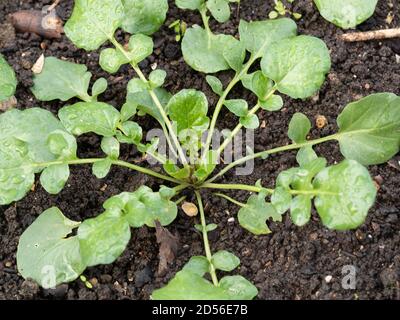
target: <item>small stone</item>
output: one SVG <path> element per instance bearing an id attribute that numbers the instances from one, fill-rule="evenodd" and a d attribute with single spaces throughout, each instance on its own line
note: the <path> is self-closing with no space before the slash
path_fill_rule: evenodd
<path id="1" fill-rule="evenodd" d="M 5 267 L 10 268 L 12 267 L 12 262 L 10 261 L 6 261 L 5 263 Z"/>
<path id="2" fill-rule="evenodd" d="M 98 284 L 98 279 L 94 277 L 95 278 L 90 279 L 89 281 L 93 286 L 97 286 Z"/>
<path id="3" fill-rule="evenodd" d="M 152 278 L 152 272 L 151 270 L 147 265 L 144 269 L 140 270 L 135 273 L 135 280 L 134 280 L 136 288 L 137 287 L 141 287 L 145 284 L 150 282 Z"/>
<path id="4" fill-rule="evenodd" d="M 318 236 L 318 233 L 314 232 L 315 233 L 311 233 L 309 237 L 310 237 L 310 240 L 317 240 Z"/>
<path id="5" fill-rule="evenodd" d="M 106 284 L 107 283 L 111 283 L 112 279 L 112 276 L 108 274 L 104 274 L 100 276 L 100 278 L 101 282 Z"/>
<path id="6" fill-rule="evenodd" d="M 333 277 L 331 275 L 327 275 L 325 278 L 325 282 L 328 283 L 330 283 Z"/>
<path id="7" fill-rule="evenodd" d="M 227 223 L 234 223 L 235 219 L 234 217 L 230 217 L 227 221 L 229 222 Z"/>

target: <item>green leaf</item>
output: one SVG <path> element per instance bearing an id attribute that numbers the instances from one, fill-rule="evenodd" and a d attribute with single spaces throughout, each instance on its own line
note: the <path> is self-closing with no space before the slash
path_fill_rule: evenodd
<path id="1" fill-rule="evenodd" d="M 264 75 L 261 71 L 257 71 L 251 74 L 247 74 L 243 77 L 242 78 L 242 83 L 244 87 L 253 92 L 257 96 L 260 101 L 265 101 L 266 98 L 270 93 L 273 87 L 273 82 L 265 76 Z"/>
<path id="2" fill-rule="evenodd" d="M 119 142 L 124 143 L 139 145 L 142 139 L 142 128 L 135 122 L 131 121 L 127 121 L 122 123 L 120 129 L 122 131 L 117 131 L 117 132 L 116 136 Z"/>
<path id="3" fill-rule="evenodd" d="M 259 101 L 260 104 L 262 109 L 269 111 L 276 111 L 280 110 L 283 106 L 283 100 L 281 96 L 277 95 L 272 95 L 271 97 L 264 101 Z"/>
<path id="4" fill-rule="evenodd" d="M 274 221 L 282 221 L 282 217 L 275 209 L 271 204 L 266 202 L 265 199 L 266 194 L 262 192 L 257 195 L 252 195 L 248 200 L 247 204 L 239 210 L 238 217 L 239 223 L 242 227 L 256 235 L 267 234 L 272 233 L 265 222 L 270 218 Z"/>
<path id="5" fill-rule="evenodd" d="M 42 185 L 47 192 L 51 194 L 58 194 L 64 187 L 69 177 L 70 173 L 69 166 L 66 164 L 62 164 L 58 165 L 53 165 L 45 168 L 40 177 L 40 181 Z"/>
<path id="6" fill-rule="evenodd" d="M 174 278 L 163 288 L 153 291 L 151 298 L 154 300 L 249 300 L 254 298 L 258 294 L 258 290 L 247 280 L 240 276 L 228 276 L 221 279 L 219 286 L 215 286 L 196 272 L 185 269 L 176 274 Z"/>
<path id="7" fill-rule="evenodd" d="M 93 174 L 99 179 L 102 179 L 106 177 L 111 169 L 112 165 L 112 161 L 110 158 L 106 158 L 106 159 L 93 163 L 92 170 Z"/>
<path id="8" fill-rule="evenodd" d="M 204 29 L 196 25 L 186 30 L 182 43 L 182 50 L 183 56 L 187 64 L 197 71 L 205 73 L 215 73 L 224 70 L 231 69 L 223 54 L 225 48 L 237 42 L 235 38 L 229 35 L 220 34 L 216 35 L 209 33 Z"/>
<path id="9" fill-rule="evenodd" d="M 121 66 L 130 62 L 129 58 L 123 54 L 120 50 L 117 50 L 113 48 L 106 48 L 108 49 L 103 49 L 100 54 L 99 63 L 102 69 L 111 74 L 118 72 Z"/>
<path id="10" fill-rule="evenodd" d="M 308 134 L 309 134 L 311 127 L 311 123 L 310 121 L 304 114 L 300 113 L 295 113 L 292 118 L 289 124 L 288 135 L 291 140 L 296 143 L 300 143 L 305 142 Z"/>
<path id="11" fill-rule="evenodd" d="M 13 201 L 17 201 L 24 197 L 27 192 L 29 192 L 34 181 L 34 173 L 42 171 L 44 168 L 32 164 L 51 162 L 58 159 L 71 158 L 75 158 L 76 148 L 76 143 L 73 137 L 66 133 L 59 120 L 56 119 L 52 113 L 46 110 L 37 108 L 31 108 L 23 111 L 13 109 L 0 115 L 0 205 L 8 204 Z M 54 137 L 59 136 L 60 132 L 62 133 L 65 150 L 61 153 L 53 143 Z M 59 145 L 60 141 L 54 144 Z"/>
<path id="12" fill-rule="evenodd" d="M 278 214 L 284 214 L 290 208 L 292 199 L 292 196 L 289 191 L 285 188 L 281 186 L 277 186 L 272 195 L 271 196 L 271 203 L 274 207 Z"/>
<path id="13" fill-rule="evenodd" d="M 243 277 L 239 275 L 234 276 L 226 276 L 221 279 L 219 283 L 220 287 L 224 289 L 226 293 L 230 296 L 231 299 L 236 300 L 251 300 L 257 296 L 258 292 L 257 288 L 253 284 Z"/>
<path id="14" fill-rule="evenodd" d="M 81 135 L 85 133 L 92 132 L 106 137 L 110 137 L 116 135 L 116 129 L 120 120 L 120 116 L 119 111 L 112 106 L 108 104 L 100 102 L 80 102 L 73 105 L 64 107 L 60 109 L 58 115 L 63 125 L 68 131 L 77 136 Z"/>
<path id="15" fill-rule="evenodd" d="M 168 8 L 168 0 L 122 0 L 125 10 L 125 16 L 122 23 L 123 30 L 132 34 L 141 33 L 141 34 L 150 35 L 157 31 L 165 21 Z"/>
<path id="16" fill-rule="evenodd" d="M 216 269 L 229 272 L 235 269 L 239 266 L 240 262 L 239 258 L 233 254 L 225 250 L 221 250 L 212 255 L 212 263 Z"/>
<path id="17" fill-rule="evenodd" d="M 181 9 L 198 10 L 200 10 L 205 1 L 203 0 L 175 0 L 176 6 Z"/>
<path id="18" fill-rule="evenodd" d="M 227 0 L 208 0 L 206 3 L 207 7 L 210 11 L 212 15 L 218 22 L 223 23 L 229 20 L 230 16 L 230 10 L 229 1 Z"/>
<path id="19" fill-rule="evenodd" d="M 167 161 L 164 165 L 163 163 L 163 168 L 168 175 L 170 175 L 170 176 L 180 180 L 184 180 L 190 177 L 190 167 L 188 166 L 183 167 L 185 168 L 180 168 L 174 163 L 170 161 Z"/>
<path id="20" fill-rule="evenodd" d="M 317 159 L 318 157 L 314 150 L 313 150 L 312 146 L 307 146 L 300 149 L 297 154 L 296 159 L 301 168 L 305 166 L 311 162 Z"/>
<path id="21" fill-rule="evenodd" d="M 5 101 L 7 100 L 13 96 L 16 90 L 17 85 L 17 81 L 16 76 L 14 71 L 11 67 L 7 62 L 2 54 L 0 54 L 0 102 Z"/>
<path id="22" fill-rule="evenodd" d="M 177 215 L 177 207 L 175 203 L 168 198 L 163 197 L 164 193 L 154 192 L 149 188 L 145 186 L 141 186 L 139 189 L 132 193 L 125 192 L 109 199 L 103 204 L 104 208 L 108 211 L 124 212 L 125 217 L 131 226 L 137 228 L 146 225 L 150 227 L 154 227 L 154 221 L 158 220 L 163 227 L 174 221 Z"/>
<path id="23" fill-rule="evenodd" d="M 190 258 L 190 259 L 185 265 L 182 270 L 185 270 L 190 271 L 202 277 L 207 273 L 209 272 L 210 264 L 207 258 L 203 256 L 194 256 Z"/>
<path id="24" fill-rule="evenodd" d="M 307 223 L 308 223 L 311 217 L 311 200 L 312 196 L 306 195 L 297 195 L 299 196 L 294 197 L 291 203 L 290 207 L 290 211 L 291 219 L 295 225 L 299 226 L 303 226 Z"/>
<path id="25" fill-rule="evenodd" d="M 77 47 L 82 48 L 88 51 L 97 50 L 101 45 L 114 36 L 115 31 L 121 26 L 125 15 L 124 8 L 120 0 L 76 0 L 72 15 L 65 25 L 64 30 L 67 36 Z"/>
<path id="26" fill-rule="evenodd" d="M 130 61 L 132 61 L 137 64 L 139 63 L 152 54 L 154 45 L 151 37 L 142 34 L 138 34 L 136 35 L 132 35 L 130 38 L 128 46 L 129 52 L 128 50 L 128 55 L 130 59 Z"/>
<path id="27" fill-rule="evenodd" d="M 223 94 L 223 90 L 224 91 L 222 82 L 216 77 L 215 76 L 207 75 L 206 78 L 207 83 L 209 84 L 214 93 L 220 96 Z"/>
<path id="28" fill-rule="evenodd" d="M 93 85 L 92 90 L 92 96 L 95 97 L 96 97 L 103 93 L 107 90 L 108 84 L 106 79 L 104 78 L 98 78 Z"/>
<path id="29" fill-rule="evenodd" d="M 78 97 L 85 100 L 91 100 L 87 94 L 92 74 L 87 71 L 87 67 L 85 65 L 77 64 L 61 60 L 54 57 L 45 58 L 44 66 L 40 74 L 35 74 L 33 80 L 33 86 L 31 89 L 37 99 L 43 101 L 59 100 L 66 101 L 74 97 Z"/>
<path id="30" fill-rule="evenodd" d="M 339 128 L 338 140 L 340 144 L 340 149 L 343 155 L 349 159 L 355 160 L 364 165 L 368 165 L 384 163 L 398 153 L 400 148 L 400 98 L 394 94 L 390 93 L 381 93 L 368 96 L 356 102 L 348 104 L 338 117 L 337 121 Z"/>
<path id="31" fill-rule="evenodd" d="M 252 53 L 256 57 L 261 57 L 270 50 L 271 45 L 275 42 L 288 38 L 295 37 L 297 34 L 297 25 L 293 20 L 286 18 L 282 18 L 282 19 L 248 22 L 241 20 L 239 25 L 240 41 L 243 42 L 247 50 Z"/>
<path id="32" fill-rule="evenodd" d="M 312 96 L 321 86 L 325 79 L 325 75 L 329 72 L 331 65 L 329 51 L 324 42 L 317 38 L 309 36 L 300 36 L 282 40 L 271 45 L 261 61 L 261 67 L 264 74 L 269 78 L 275 81 L 277 90 L 293 98 L 306 98 Z"/>
<path id="33" fill-rule="evenodd" d="M 257 115 L 253 114 L 248 114 L 248 115 L 241 117 L 240 118 L 240 124 L 242 124 L 245 128 L 250 129 L 257 129 L 259 126 L 259 119 Z"/>
<path id="34" fill-rule="evenodd" d="M 224 48 L 223 55 L 226 61 L 230 67 L 234 70 L 238 72 L 242 69 L 244 60 L 246 55 L 246 50 L 244 45 L 242 42 L 235 40 L 237 41 L 232 41 L 228 43 L 226 47 Z"/>
<path id="35" fill-rule="evenodd" d="M 345 1 L 339 0 L 314 0 L 317 7 L 323 17 L 330 22 L 344 29 L 348 29 L 353 28 L 365 21 L 372 16 L 375 10 L 378 0 L 349 0 Z"/>
<path id="36" fill-rule="evenodd" d="M 360 164 L 353 160 L 345 160 L 339 164 L 327 168 L 320 172 L 316 177 L 313 184 L 315 189 L 318 193 L 314 201 L 315 206 L 323 224 L 330 229 L 341 230 L 345 230 L 354 229 L 360 226 L 365 221 L 368 211 L 374 203 L 377 191 L 368 170 Z"/>
<path id="37" fill-rule="evenodd" d="M 34 280 L 44 288 L 51 288 L 61 283 L 69 282 L 77 279 L 84 270 L 86 266 L 82 260 L 80 252 L 79 239 L 75 236 L 71 237 L 67 237 L 73 230 L 79 226 L 79 222 L 72 221 L 65 217 L 58 208 L 54 207 L 42 213 L 25 231 L 20 238 L 17 253 L 17 264 L 19 273 L 26 279 L 30 278 Z"/>
<path id="38" fill-rule="evenodd" d="M 151 72 L 149 76 L 149 80 L 153 88 L 160 87 L 164 84 L 167 74 L 164 70 L 159 69 Z"/>
<path id="39" fill-rule="evenodd" d="M 137 104 L 132 102 L 126 102 L 122 107 L 120 112 L 121 114 L 121 121 L 123 122 L 127 121 L 135 115 L 137 111 Z"/>
<path id="40" fill-rule="evenodd" d="M 214 286 L 212 283 L 196 273 L 188 270 L 183 270 L 178 272 L 172 280 L 163 288 L 153 291 L 151 296 L 152 300 L 224 300 L 228 299 L 228 296 L 223 288 Z"/>
<path id="41" fill-rule="evenodd" d="M 122 253 L 125 249 L 131 237 L 130 226 L 124 217 L 113 212 L 107 212 L 107 211 L 94 218 L 85 220 L 79 227 L 77 235 L 78 237 L 81 250 L 81 255 L 83 260 L 88 267 L 100 264 L 109 264 L 115 261 Z"/>
<path id="42" fill-rule="evenodd" d="M 229 110 L 231 112 L 237 116 L 240 117 L 245 117 L 248 113 L 248 102 L 242 99 L 233 99 L 231 100 L 225 100 L 224 104 Z"/>
<path id="43" fill-rule="evenodd" d="M 55 155 L 59 159 L 65 160 L 69 160 L 76 159 L 77 145 L 76 139 L 70 134 L 65 131 L 61 130 L 55 130 L 49 134 L 47 139 L 46 144 L 51 153 Z"/>
<path id="44" fill-rule="evenodd" d="M 120 145 L 117 139 L 113 137 L 103 137 L 102 141 L 101 142 L 101 148 L 103 152 L 113 160 L 114 160 L 118 159 L 120 152 Z"/>
<path id="45" fill-rule="evenodd" d="M 208 150 L 206 156 L 200 163 L 193 175 L 194 176 L 199 180 L 197 181 L 203 181 L 215 170 L 216 166 L 218 163 L 218 155 L 216 151 L 214 150 Z"/>
<path id="46" fill-rule="evenodd" d="M 152 117 L 156 119 L 159 123 L 164 124 L 164 121 L 157 107 L 151 97 L 147 89 L 137 91 L 139 88 L 136 87 L 135 82 L 131 82 L 136 79 L 132 79 L 128 84 L 128 89 L 127 102 L 137 105 L 137 109 L 141 112 L 142 115 L 147 114 L 151 115 Z M 171 94 L 166 91 L 165 89 L 161 88 L 157 88 L 153 90 L 161 103 L 163 107 L 166 106 L 171 98 Z"/>
<path id="47" fill-rule="evenodd" d="M 207 116 L 208 108 L 208 102 L 206 96 L 202 92 L 191 89 L 184 89 L 173 96 L 166 107 L 169 112 L 170 117 L 176 124 L 178 133 L 186 129 L 191 129 L 203 131 L 208 127 L 209 120 Z"/>

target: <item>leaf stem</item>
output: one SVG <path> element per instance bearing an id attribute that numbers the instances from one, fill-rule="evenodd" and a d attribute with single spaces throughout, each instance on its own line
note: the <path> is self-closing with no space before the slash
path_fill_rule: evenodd
<path id="1" fill-rule="evenodd" d="M 227 97 L 230 92 L 233 88 L 242 78 L 248 71 L 257 58 L 256 56 L 252 55 L 247 63 L 243 66 L 241 70 L 235 74 L 234 78 L 231 81 L 226 88 L 218 101 L 213 114 L 210 125 L 204 149 L 203 159 L 210 147 L 217 120 L 220 113 L 223 107 Z"/>
<path id="2" fill-rule="evenodd" d="M 225 199 L 232 203 L 237 205 L 241 207 L 245 207 L 246 206 L 245 204 L 238 201 L 224 194 L 220 193 L 213 193 L 214 195 Z"/>
<path id="3" fill-rule="evenodd" d="M 171 123 L 160 101 L 155 93 L 153 89 L 148 89 L 149 94 L 161 115 L 162 118 L 169 131 L 169 135 L 170 135 L 175 145 L 179 155 L 180 161 L 181 159 L 182 164 L 187 165 L 186 157 L 176 135 Z M 139 67 L 135 63 L 131 61 L 130 64 L 139 77 L 143 82 L 148 83 L 147 79 Z M 115 47 L 123 54 L 129 59 L 130 59 L 125 50 L 119 42 L 113 37 L 111 37 L 110 40 Z"/>
<path id="4" fill-rule="evenodd" d="M 225 167 L 219 172 L 215 176 L 205 182 L 211 183 L 220 177 L 233 168 L 250 160 L 285 151 L 293 150 L 303 148 L 301 147 L 311 146 L 325 142 L 338 139 L 338 134 L 334 134 L 321 138 L 304 142 L 299 144 L 292 144 L 271 149 L 252 154 L 244 157 L 233 162 Z"/>
<path id="5" fill-rule="evenodd" d="M 206 228 L 207 226 L 205 218 L 204 210 L 202 200 L 199 191 L 195 190 L 195 193 L 197 200 L 199 208 L 200 216 L 202 227 L 202 233 L 206 256 L 209 262 L 210 268 L 210 274 L 214 285 L 218 287 L 219 283 L 216 273 L 216 270 L 212 262 L 212 256 L 208 238 L 208 232 Z"/>
<path id="6" fill-rule="evenodd" d="M 178 180 L 173 178 L 156 172 L 150 169 L 145 168 L 120 160 L 112 160 L 111 164 L 115 165 L 125 167 L 160 179 L 182 185 L 182 182 Z M 85 159 L 63 160 L 57 160 L 49 162 L 31 164 L 32 167 L 39 168 L 48 167 L 52 165 L 58 165 L 65 164 L 69 165 L 90 164 L 98 162 L 105 160 L 103 158 L 89 158 Z"/>
<path id="7" fill-rule="evenodd" d="M 275 191 L 272 189 L 268 189 L 260 187 L 250 185 L 238 184 L 224 184 L 208 183 L 206 182 L 199 187 L 202 188 L 212 189 L 233 190 L 244 190 L 246 191 L 258 193 L 258 192 L 265 191 L 272 194 Z"/>

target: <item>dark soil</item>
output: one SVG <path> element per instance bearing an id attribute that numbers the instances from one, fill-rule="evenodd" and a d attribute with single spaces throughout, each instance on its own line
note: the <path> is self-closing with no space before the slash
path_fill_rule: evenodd
<path id="1" fill-rule="evenodd" d="M 251 280 L 259 289 L 259 299 L 400 299 L 400 210 L 399 192 L 400 186 L 398 157 L 394 163 L 370 167 L 371 174 L 380 184 L 379 196 L 364 225 L 352 232 L 334 232 L 323 228 L 316 214 L 308 225 L 302 228 L 295 227 L 286 216 L 282 224 L 272 224 L 273 234 L 261 237 L 253 236 L 238 225 L 236 218 L 237 207 L 205 193 L 207 220 L 218 224 L 218 228 L 210 236 L 213 250 L 222 249 L 231 250 L 241 258 L 239 273 Z M 59 286 L 56 290 L 44 290 L 18 275 L 15 260 L 19 237 L 41 212 L 52 206 L 58 206 L 70 219 L 81 220 L 102 213 L 102 203 L 111 196 L 124 191 L 133 191 L 143 184 L 157 188 L 160 181 L 117 167 L 104 180 L 98 180 L 92 175 L 90 166 L 72 167 L 72 174 L 66 188 L 57 196 L 48 195 L 39 184 L 25 199 L 13 205 L 0 207 L 0 299 L 148 299 L 151 292 L 168 281 L 192 255 L 203 254 L 201 235 L 192 227 L 199 219 L 186 217 L 181 211 L 178 218 L 169 228 L 170 232 L 179 234 L 181 245 L 176 262 L 165 276 L 157 277 L 158 247 L 154 230 L 146 227 L 133 231 L 132 239 L 123 255 L 114 264 L 90 268 L 84 273 L 87 278 L 98 280 L 93 289 L 88 289 L 80 280 Z M 345 44 L 336 38 L 344 32 L 323 20 L 313 6 L 311 0 L 297 0 L 292 9 L 304 15 L 299 22 L 300 33 L 314 35 L 323 39 L 331 50 L 332 70 L 318 96 L 306 101 L 285 99 L 285 109 L 275 113 L 260 112 L 260 119 L 266 122 L 265 128 L 256 131 L 256 149 L 260 150 L 289 143 L 286 133 L 289 120 L 295 111 L 301 111 L 312 119 L 323 114 L 330 124 L 319 130 L 314 126 L 312 137 L 324 136 L 336 132 L 335 120 L 341 109 L 349 102 L 372 93 L 385 91 L 400 94 L 400 67 L 396 53 L 400 55 L 400 40 Z M 34 35 L 14 33 L 6 22 L 6 15 L 22 9 L 39 9 L 52 1 L 24 1 L 2 0 L 0 4 L 0 50 L 16 70 L 19 82 L 17 94 L 18 108 L 42 107 L 57 113 L 62 103 L 45 103 L 35 100 L 29 89 L 32 76 L 30 68 L 40 55 L 61 57 L 76 62 L 86 64 L 96 79 L 105 76 L 111 85 L 101 99 L 118 107 L 124 103 L 127 81 L 135 75 L 128 67 L 123 67 L 118 74 L 111 76 L 102 71 L 98 65 L 99 52 L 88 53 L 77 49 L 65 36 L 60 40 L 46 40 Z M 204 75 L 195 72 L 183 62 L 179 44 L 175 42 L 173 31 L 164 26 L 155 36 L 155 53 L 142 64 L 144 71 L 149 73 L 151 64 L 155 62 L 168 72 L 167 89 L 174 93 L 183 88 L 196 88 L 206 93 L 212 106 L 217 100 L 206 84 Z M 232 174 L 224 177 L 225 182 L 255 183 L 261 177 L 266 185 L 272 186 L 279 172 L 296 165 L 294 153 L 276 155 L 264 161 L 257 161 L 253 176 L 239 177 Z M 400 26 L 400 6 L 397 0 L 381 0 L 374 16 L 358 29 L 369 30 Z M 247 20 L 259 20 L 267 18 L 273 2 L 264 0 L 242 1 L 239 16 Z M 100 156 L 99 138 L 92 134 L 79 138 L 79 157 Z M 357 269 L 357 285 L 355 290 L 342 289 L 342 267 L 353 264 Z M 166 25 L 179 18 L 190 24 L 201 22 L 197 14 L 178 10 L 172 3 Z M 332 163 L 343 159 L 334 142 L 317 147 L 317 151 Z M 215 31 L 236 34 L 239 19 L 234 17 L 230 22 L 223 24 L 211 23 Z M 70 16 L 73 0 L 64 0 L 58 8 L 58 13 L 65 20 Z M 141 156 L 132 147 L 124 147 L 122 151 L 123 159 L 131 161 Z M 233 127 L 237 120 L 229 114 L 222 114 L 220 128 Z M 232 94 L 254 101 L 253 97 L 239 86 Z M 239 201 L 246 201 L 248 192 L 231 192 Z M 389 26 L 386 19 L 390 11 L 397 13 Z M 154 123 L 141 120 L 145 129 L 150 129 Z M 231 73 L 220 74 L 228 82 Z M 125 35 L 119 34 L 120 41 L 124 41 Z M 228 222 L 229 217 L 235 217 L 234 222 Z"/>

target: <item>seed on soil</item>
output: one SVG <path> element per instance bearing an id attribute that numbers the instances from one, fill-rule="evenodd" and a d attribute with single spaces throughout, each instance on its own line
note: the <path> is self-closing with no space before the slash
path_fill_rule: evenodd
<path id="1" fill-rule="evenodd" d="M 181 207 L 182 207 L 182 209 L 187 216 L 192 217 L 196 216 L 198 213 L 198 209 L 196 205 L 192 203 L 188 202 L 184 202 Z"/>
<path id="2" fill-rule="evenodd" d="M 33 73 L 38 74 L 40 74 L 42 72 L 44 65 L 45 59 L 44 54 L 41 54 L 40 56 L 35 63 L 31 69 Z"/>
<path id="3" fill-rule="evenodd" d="M 317 115 L 315 120 L 317 128 L 320 129 L 324 128 L 328 123 L 328 122 L 325 116 L 321 115 Z"/>

